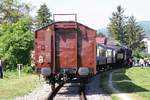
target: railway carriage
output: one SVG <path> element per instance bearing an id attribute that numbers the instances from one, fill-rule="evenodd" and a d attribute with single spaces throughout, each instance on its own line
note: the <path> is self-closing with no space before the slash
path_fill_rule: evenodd
<path id="1" fill-rule="evenodd" d="M 108 45 L 100 44 L 97 43 L 96 59 L 97 71 L 102 71 L 114 68 L 118 68 L 128 66 L 128 62 L 131 57 L 132 53 L 133 52 L 129 49 L 121 46 L 112 45 Z"/>
<path id="2" fill-rule="evenodd" d="M 88 27 L 79 23 L 72 21 L 61 21 L 59 22 L 55 22 L 49 25 L 39 29 L 35 31 L 35 44 L 34 48 L 35 52 L 35 65 L 37 68 L 41 68 L 41 74 L 42 74 L 48 79 L 50 83 L 54 85 L 57 81 L 57 83 L 66 82 L 73 82 L 78 81 L 82 78 L 87 76 L 90 75 L 96 74 L 96 39 L 96 32 L 95 30 Z"/>

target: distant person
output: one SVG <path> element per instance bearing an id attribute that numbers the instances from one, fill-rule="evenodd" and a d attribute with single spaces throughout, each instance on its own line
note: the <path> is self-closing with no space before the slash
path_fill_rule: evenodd
<path id="1" fill-rule="evenodd" d="M 148 58 L 147 63 L 148 67 L 150 67 L 150 60 Z"/>
<path id="2" fill-rule="evenodd" d="M 132 58 L 129 58 L 128 62 L 128 66 L 131 67 L 133 66 L 133 63 Z"/>
<path id="3" fill-rule="evenodd" d="M 144 58 L 144 62 L 145 66 L 148 66 L 148 58 Z"/>
<path id="4" fill-rule="evenodd" d="M 3 79 L 3 66 L 1 58 L 0 61 L 0 78 Z"/>
<path id="5" fill-rule="evenodd" d="M 145 60 L 141 59 L 139 61 L 141 67 L 143 68 L 144 66 L 144 61 Z"/>

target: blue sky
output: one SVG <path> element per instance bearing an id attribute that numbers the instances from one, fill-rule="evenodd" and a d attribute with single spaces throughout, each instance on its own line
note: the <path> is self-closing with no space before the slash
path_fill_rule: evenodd
<path id="1" fill-rule="evenodd" d="M 46 3 L 48 7 L 53 14 L 56 13 L 77 13 L 78 17 L 78 22 L 79 22 L 88 26 L 95 29 L 106 28 L 109 22 L 109 18 L 112 16 L 112 12 L 116 11 L 116 7 L 119 5 L 120 5 L 124 8 L 125 12 L 124 14 L 128 16 L 133 15 L 136 17 L 137 21 L 150 20 L 150 0 L 20 0 L 27 3 L 31 3 L 34 7 L 33 12 L 32 10 L 32 15 L 33 15 L 37 14 L 35 13 L 40 6 L 41 4 Z"/>

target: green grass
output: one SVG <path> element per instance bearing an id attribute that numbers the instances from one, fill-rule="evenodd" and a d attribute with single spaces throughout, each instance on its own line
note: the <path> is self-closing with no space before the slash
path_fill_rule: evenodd
<path id="1" fill-rule="evenodd" d="M 104 72 L 100 74 L 100 87 L 104 93 L 111 96 L 112 98 L 112 100 L 119 100 L 119 98 L 114 94 L 112 92 L 109 88 L 108 85 L 109 75 L 110 71 L 106 71 L 108 72 Z"/>
<path id="2" fill-rule="evenodd" d="M 143 68 L 143 69 L 139 67 L 132 67 L 134 68 L 125 69 L 121 69 L 113 73 L 113 79 L 112 77 L 113 82 L 113 86 L 121 91 L 121 92 L 126 93 L 131 96 L 132 100 L 150 100 L 150 68 Z"/>
<path id="3" fill-rule="evenodd" d="M 108 86 L 107 85 L 109 77 L 109 72 L 105 72 L 101 74 L 100 75 L 100 89 L 101 87 L 103 91 L 108 94 L 110 93 L 109 90 Z"/>
<path id="4" fill-rule="evenodd" d="M 39 83 L 38 76 L 36 75 L 23 73 L 22 71 L 21 76 L 22 77 L 18 78 L 18 73 L 16 72 L 5 72 L 4 75 L 4 79 L 0 79 L 0 100 L 11 100 L 15 98 L 17 96 L 21 96 L 26 94 L 30 92 L 38 85 L 39 85 Z"/>

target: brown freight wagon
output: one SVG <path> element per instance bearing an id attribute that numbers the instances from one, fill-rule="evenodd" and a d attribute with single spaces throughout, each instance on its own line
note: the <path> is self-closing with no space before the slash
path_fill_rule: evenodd
<path id="1" fill-rule="evenodd" d="M 58 21 L 60 22 L 55 22 L 49 25 L 39 29 L 35 31 L 35 48 L 34 46 L 35 52 L 35 65 L 36 67 L 41 68 L 41 73 L 45 76 L 50 80 L 50 83 L 53 83 L 63 81 L 73 80 L 80 77 L 85 76 L 92 75 L 96 73 L 96 31 L 82 24 L 78 23 L 74 21 Z"/>

